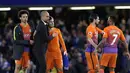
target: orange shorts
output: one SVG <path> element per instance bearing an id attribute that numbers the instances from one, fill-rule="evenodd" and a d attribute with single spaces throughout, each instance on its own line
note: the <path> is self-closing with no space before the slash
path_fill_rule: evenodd
<path id="1" fill-rule="evenodd" d="M 29 56 L 29 52 L 24 52 L 20 60 L 15 60 L 15 64 L 18 65 L 22 66 L 23 68 L 27 68 L 29 65 L 29 59 L 30 61 Z"/>
<path id="2" fill-rule="evenodd" d="M 97 53 L 96 55 L 93 53 L 87 52 L 85 53 L 87 62 L 88 68 L 90 70 L 95 70 L 99 69 L 99 63 Z"/>
<path id="3" fill-rule="evenodd" d="M 117 54 L 110 54 L 104 53 L 101 58 L 100 63 L 101 66 L 106 66 L 115 68 L 116 66 Z"/>
<path id="4" fill-rule="evenodd" d="M 46 58 L 47 70 L 53 69 L 53 67 L 55 67 L 59 69 L 62 69 L 63 67 L 62 57 L 61 53 L 53 52 L 47 52 L 46 54 Z"/>

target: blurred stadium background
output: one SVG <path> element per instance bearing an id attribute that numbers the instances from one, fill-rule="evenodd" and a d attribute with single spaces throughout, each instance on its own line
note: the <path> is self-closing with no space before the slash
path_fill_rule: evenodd
<path id="1" fill-rule="evenodd" d="M 19 20 L 17 14 L 19 10 L 24 9 L 28 10 L 30 12 L 29 19 L 29 23 L 36 26 L 38 23 L 40 19 L 40 11 L 43 10 L 48 10 L 51 16 L 53 16 L 55 19 L 55 26 L 61 29 L 63 37 L 65 41 L 66 45 L 69 55 L 70 65 L 69 63 L 70 68 L 68 72 L 65 73 L 87 73 L 87 65 L 84 53 L 84 51 L 86 47 L 86 43 L 85 32 L 86 28 L 89 24 L 88 21 L 88 17 L 90 14 L 91 13 L 97 13 L 100 17 L 100 24 L 97 26 L 102 29 L 107 26 L 107 19 L 108 15 L 112 15 L 116 16 L 117 20 L 117 21 L 116 25 L 120 28 L 121 28 L 125 35 L 127 41 L 130 47 L 130 6 L 128 6 L 130 3 L 130 1 L 128 0 L 98 0 L 100 1 L 92 0 L 88 1 L 82 0 L 76 0 L 68 1 L 70 0 L 60 1 L 53 0 L 41 1 L 40 0 L 34 1 L 29 0 L 15 1 L 9 1 L 5 0 L 0 3 L 1 8 L 0 6 L 0 73 L 13 73 L 14 67 L 14 62 L 12 58 L 12 40 L 13 34 L 12 36 L 14 26 L 18 24 L 19 22 Z M 124 57 L 122 53 L 123 49 L 122 44 L 119 44 L 118 47 L 119 47 L 118 58 L 117 62 L 116 73 L 130 73 L 130 61 L 128 61 L 126 57 Z M 33 57 L 31 57 L 30 72 L 27 73 L 35 73 L 35 65 L 33 61 Z M 99 42 L 101 39 L 101 35 L 99 35 Z M 108 71 L 106 68 L 106 73 L 108 73 Z"/>

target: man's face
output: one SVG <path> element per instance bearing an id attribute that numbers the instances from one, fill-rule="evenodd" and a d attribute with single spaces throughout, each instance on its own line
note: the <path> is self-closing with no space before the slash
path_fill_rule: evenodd
<path id="1" fill-rule="evenodd" d="M 49 26 L 52 27 L 54 27 L 54 19 L 52 18 L 49 22 Z"/>
<path id="2" fill-rule="evenodd" d="M 46 22 L 48 22 L 50 17 L 49 13 L 47 11 L 46 13 L 42 15 L 42 20 Z"/>
<path id="3" fill-rule="evenodd" d="M 13 20 L 10 18 L 8 18 L 8 22 L 9 24 L 13 23 Z"/>
<path id="4" fill-rule="evenodd" d="M 98 24 L 99 24 L 100 21 L 98 16 L 96 20 L 95 18 L 95 23 Z"/>
<path id="5" fill-rule="evenodd" d="M 112 23 L 112 22 L 109 16 L 107 22 L 110 26 Z"/>
<path id="6" fill-rule="evenodd" d="M 20 18 L 21 22 L 27 23 L 28 19 L 28 15 L 26 14 L 22 14 Z"/>

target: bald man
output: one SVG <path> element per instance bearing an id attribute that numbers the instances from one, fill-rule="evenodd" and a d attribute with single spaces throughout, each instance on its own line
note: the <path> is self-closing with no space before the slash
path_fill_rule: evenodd
<path id="1" fill-rule="evenodd" d="M 41 14 L 41 20 L 37 26 L 36 30 L 34 34 L 34 40 L 35 44 L 34 42 L 33 53 L 34 55 L 37 60 L 38 64 L 37 66 L 38 68 L 37 67 L 38 71 L 37 73 L 46 73 L 46 65 L 45 56 L 47 45 L 53 38 L 57 36 L 57 34 L 55 33 L 51 35 L 49 35 L 48 29 L 47 24 L 48 26 L 48 22 L 50 18 L 49 13 L 46 11 L 42 11 Z"/>

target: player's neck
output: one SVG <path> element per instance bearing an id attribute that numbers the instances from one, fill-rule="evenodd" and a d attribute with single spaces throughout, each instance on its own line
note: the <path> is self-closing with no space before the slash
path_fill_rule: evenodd
<path id="1" fill-rule="evenodd" d="M 22 22 L 20 23 L 25 26 L 29 23 L 26 22 Z"/>
<path id="2" fill-rule="evenodd" d="M 116 24 L 111 24 L 114 25 Z"/>
<path id="3" fill-rule="evenodd" d="M 91 24 L 92 26 L 96 26 L 96 25 L 93 21 Z"/>
<path id="4" fill-rule="evenodd" d="M 115 26 L 115 24 L 110 24 L 110 26 Z"/>
<path id="5" fill-rule="evenodd" d="M 49 29 L 53 29 L 55 27 L 49 27 Z"/>

